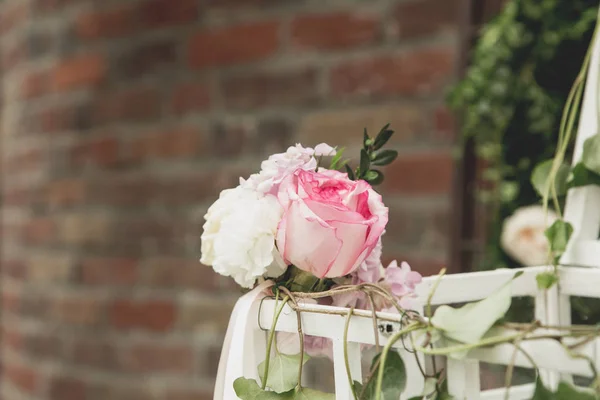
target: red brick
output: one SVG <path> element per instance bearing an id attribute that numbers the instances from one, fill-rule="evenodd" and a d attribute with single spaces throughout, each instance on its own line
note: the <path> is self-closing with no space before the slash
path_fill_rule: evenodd
<path id="1" fill-rule="evenodd" d="M 26 243 L 35 244 L 42 244 L 51 242 L 55 240 L 57 232 L 57 227 L 55 222 L 49 218 L 34 218 L 27 221 L 27 222 L 24 228 L 24 239 Z"/>
<path id="2" fill-rule="evenodd" d="M 216 276 L 212 268 L 203 265 L 194 259 L 166 258 L 163 257 L 150 260 L 143 265 L 141 277 L 141 283 L 152 287 L 167 288 L 193 288 L 206 291 L 215 289 L 215 280 Z"/>
<path id="3" fill-rule="evenodd" d="M 21 87 L 21 96 L 26 99 L 38 97 L 48 92 L 49 90 L 49 76 L 47 71 L 43 70 L 41 71 L 37 71 L 27 74 L 25 77 Z"/>
<path id="4" fill-rule="evenodd" d="M 99 124 L 130 120 L 148 120 L 156 118 L 160 115 L 161 105 L 161 95 L 156 89 L 148 87 L 131 87 L 106 94 L 97 98 L 94 108 L 93 115 L 94 123 Z"/>
<path id="5" fill-rule="evenodd" d="M 148 160 L 153 158 L 166 159 L 181 158 L 190 157 L 199 153 L 203 146 L 203 133 L 194 128 L 188 127 L 183 127 L 163 132 L 149 134 L 145 134 L 129 143 L 129 152 L 128 156 L 130 160 L 139 162 Z"/>
<path id="6" fill-rule="evenodd" d="M 102 82 L 106 74 L 107 70 L 106 64 L 102 55 L 96 54 L 84 54 L 68 59 L 63 60 L 55 68 L 53 74 L 53 81 L 55 90 L 66 90 L 78 88 L 94 86 Z"/>
<path id="7" fill-rule="evenodd" d="M 2 67 L 5 73 L 11 70 L 26 60 L 27 56 L 27 52 L 25 50 L 25 44 L 21 41 L 13 40 L 12 43 L 7 43 L 3 46 L 7 49 L 2 52 Z"/>
<path id="8" fill-rule="evenodd" d="M 16 1 L 17 2 L 7 3 L 3 4 L 2 12 L 0 14 L 0 35 L 5 34 L 12 30 L 16 28 L 23 23 L 29 18 L 30 14 L 30 6 L 28 2 L 24 2 Z"/>
<path id="9" fill-rule="evenodd" d="M 312 48 L 329 50 L 334 49 L 341 49 L 345 48 L 371 44 L 378 40 L 380 36 L 380 22 L 378 16 L 370 15 L 364 12 L 355 14 L 343 13 L 317 14 L 298 16 L 292 21 L 291 32 L 292 44 L 298 48 Z"/>
<path id="10" fill-rule="evenodd" d="M 85 382 L 74 378 L 62 376 L 54 377 L 50 383 L 49 394 L 49 400 L 81 400 L 86 398 L 86 387 Z"/>
<path id="11" fill-rule="evenodd" d="M 418 0 L 414 1 L 401 2 L 397 7 L 395 13 L 395 18 L 398 25 L 399 34 L 402 39 L 419 37 L 433 34 L 445 29 L 459 25 L 458 21 L 460 2 L 459 0 L 446 0 L 442 1 L 436 0 Z"/>
<path id="12" fill-rule="evenodd" d="M 116 370 L 119 365 L 118 356 L 119 358 L 119 352 L 113 343 L 109 340 L 93 338 L 81 338 L 80 340 L 76 340 L 72 345 L 73 349 L 71 358 L 76 364 L 100 368 L 104 368 Z"/>
<path id="13" fill-rule="evenodd" d="M 139 15 L 144 26 L 153 28 L 177 25 L 183 24 L 194 21 L 198 19 L 199 7 L 200 2 L 196 0 L 179 0 L 175 2 L 171 0 L 144 0 L 139 6 Z"/>
<path id="14" fill-rule="evenodd" d="M 114 138 L 104 138 L 78 144 L 71 151 L 70 158 L 73 165 L 77 166 L 89 163 L 97 164 L 101 166 L 110 166 L 116 164 L 119 160 L 119 142 Z"/>
<path id="15" fill-rule="evenodd" d="M 32 358 L 37 359 L 65 359 L 70 349 L 65 340 L 61 339 L 59 336 L 44 332 L 40 333 L 27 335 L 25 346 L 27 355 Z"/>
<path id="16" fill-rule="evenodd" d="M 2 263 L 2 271 L 3 275 L 19 280 L 23 280 L 27 278 L 28 274 L 28 270 L 27 265 L 24 261 L 16 259 L 5 259 Z"/>
<path id="17" fill-rule="evenodd" d="M 187 82 L 174 87 L 171 97 L 171 109 L 173 113 L 179 115 L 195 111 L 203 111 L 208 109 L 210 105 L 210 101 L 209 88 L 203 84 L 195 82 Z"/>
<path id="18" fill-rule="evenodd" d="M 212 29 L 207 29 L 197 33 L 191 37 L 188 46 L 188 58 L 190 65 L 194 68 L 200 68 L 224 66 L 247 63 L 267 58 L 276 52 L 279 46 L 279 26 L 277 22 L 268 21 L 263 22 Z"/>
<path id="19" fill-rule="evenodd" d="M 37 168 L 41 168 L 42 161 L 44 160 L 44 154 L 40 148 L 34 148 L 26 151 L 20 154 L 16 155 L 7 156 L 5 160 L 5 164 L 3 167 L 3 173 L 16 172 L 21 172 L 25 170 L 28 170 Z"/>
<path id="20" fill-rule="evenodd" d="M 131 285 L 135 283 L 138 275 L 138 265 L 137 261 L 132 259 L 112 258 L 89 258 L 83 260 L 81 264 L 81 279 L 82 283 L 90 285 Z"/>
<path id="21" fill-rule="evenodd" d="M 172 71 L 179 61 L 178 48 L 180 42 L 177 37 L 169 39 L 162 39 L 126 48 L 118 58 L 115 63 L 119 75 L 126 79 L 136 79 L 147 76 L 149 74 L 155 74 L 164 71 Z"/>
<path id="22" fill-rule="evenodd" d="M 136 344 L 121 351 L 122 365 L 125 370 L 129 372 L 140 373 L 150 373 L 159 372 L 183 374 L 192 372 L 194 367 L 194 350 L 192 347 L 183 345 L 168 345 L 157 343 L 146 343 L 144 344 Z"/>
<path id="23" fill-rule="evenodd" d="M 435 131 L 436 137 L 445 140 L 454 140 L 456 137 L 457 128 L 456 130 L 456 122 L 453 114 L 448 108 L 444 106 L 439 106 L 434 112 L 434 117 Z"/>
<path id="24" fill-rule="evenodd" d="M 41 378 L 38 372 L 31 368 L 21 365 L 17 365 L 4 361 L 4 373 L 8 380 L 19 389 L 27 393 L 32 394 L 36 393 L 41 382 Z"/>
<path id="25" fill-rule="evenodd" d="M 3 329 L 2 334 L 2 338 L 3 344 L 5 344 L 9 347 L 14 351 L 19 351 L 23 349 L 24 341 L 25 343 L 24 337 L 22 333 L 15 330 L 11 330 Z"/>
<path id="26" fill-rule="evenodd" d="M 330 77 L 332 94 L 337 97 L 344 97 L 361 96 L 365 97 L 399 95 L 421 95 L 439 92 L 453 75 L 455 53 L 453 48 L 440 47 L 420 50 L 397 56 L 371 57 L 342 64 L 332 69 Z"/>
<path id="27" fill-rule="evenodd" d="M 14 313 L 19 311 L 21 302 L 20 296 L 15 293 L 8 293 L 4 292 L 1 296 L 1 300 L 2 310 Z"/>
<path id="28" fill-rule="evenodd" d="M 38 122 L 40 131 L 46 134 L 50 134 L 62 132 L 72 129 L 75 116 L 73 108 L 60 105 L 51 105 L 44 109 L 40 110 L 38 114 L 33 116 Z"/>
<path id="29" fill-rule="evenodd" d="M 122 36 L 130 34 L 136 30 L 136 20 L 135 9 L 130 3 L 106 10 L 97 10 L 78 15 L 75 25 L 75 29 L 80 38 L 89 39 L 110 38 Z"/>
<path id="30" fill-rule="evenodd" d="M 64 324 L 75 325 L 96 325 L 104 320 L 104 313 L 105 303 L 98 299 L 87 295 L 77 295 L 55 299 L 53 305 L 52 316 L 55 320 Z"/>
<path id="31" fill-rule="evenodd" d="M 47 204 L 53 207 L 63 207 L 82 203 L 85 199 L 86 181 L 79 179 L 63 179 L 50 182 L 46 190 Z"/>
<path id="32" fill-rule="evenodd" d="M 385 180 L 383 184 L 384 189 L 389 193 L 396 193 L 406 195 L 435 195 L 448 194 L 451 189 L 454 170 L 454 161 L 449 151 L 440 151 L 436 152 L 426 153 L 403 154 L 385 170 Z"/>
<path id="33" fill-rule="evenodd" d="M 176 316 L 176 309 L 175 305 L 172 301 L 150 300 L 117 300 L 111 305 L 110 314 L 110 321 L 115 328 L 122 330 L 138 329 L 159 332 L 164 332 L 170 330 L 174 323 Z"/>
<path id="34" fill-rule="evenodd" d="M 313 104 L 319 99 L 318 76 L 316 69 L 310 68 L 292 70 L 236 76 L 225 79 L 222 84 L 222 92 L 227 107 L 239 109 L 251 109 L 266 106 L 295 106 Z"/>

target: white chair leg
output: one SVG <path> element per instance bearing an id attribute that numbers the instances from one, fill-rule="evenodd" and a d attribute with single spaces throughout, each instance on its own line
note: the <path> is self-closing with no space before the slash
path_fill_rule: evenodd
<path id="1" fill-rule="evenodd" d="M 333 357 L 336 400 L 354 400 L 352 389 L 350 385 L 346 368 L 344 353 L 344 342 L 342 339 L 333 340 Z M 350 370 L 350 374 L 353 381 L 362 382 L 361 354 L 361 347 L 359 343 L 353 343 L 351 342 L 347 344 L 348 359 Z"/>
<path id="2" fill-rule="evenodd" d="M 479 362 L 476 360 L 456 360 L 448 357 L 447 362 L 447 372 L 448 390 L 451 395 L 458 400 L 476 400 L 480 399 L 480 394 L 481 390 L 480 385 L 480 375 Z"/>

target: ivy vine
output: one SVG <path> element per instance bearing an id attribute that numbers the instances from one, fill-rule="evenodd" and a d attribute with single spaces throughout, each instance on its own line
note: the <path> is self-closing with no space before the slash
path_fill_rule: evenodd
<path id="1" fill-rule="evenodd" d="M 473 52 L 471 65 L 464 79 L 455 86 L 449 96 L 449 105 L 457 111 L 461 119 L 463 139 L 473 138 L 477 155 L 487 166 L 481 178 L 491 184 L 478 191 L 478 199 L 487 205 L 493 216 L 484 257 L 478 269 L 488 269 L 520 266 L 501 249 L 499 244 L 503 221 L 521 207 L 537 203 L 546 191 L 560 215 L 567 187 L 580 186 L 600 182 L 597 170 L 586 165 L 578 165 L 571 171 L 568 166 L 561 163 L 553 170 L 553 161 L 557 147 L 565 128 L 561 123 L 561 115 L 574 82 L 580 71 L 595 27 L 599 0 L 511 0 L 494 20 L 485 26 Z M 574 304 L 578 310 L 574 316 L 575 321 L 587 320 L 595 309 L 600 310 L 600 304 L 585 307 L 576 300 Z M 565 143 L 563 159 L 571 159 L 574 134 Z M 552 186 L 557 192 L 555 196 L 545 190 L 551 170 L 557 179 Z M 548 275 L 538 280 L 542 285 L 552 285 L 556 280 Z M 565 233 L 570 229 L 563 225 L 555 227 L 555 231 Z M 561 242 L 557 241 L 553 250 L 560 251 Z M 599 312 L 593 312 L 595 319 L 600 316 Z"/>

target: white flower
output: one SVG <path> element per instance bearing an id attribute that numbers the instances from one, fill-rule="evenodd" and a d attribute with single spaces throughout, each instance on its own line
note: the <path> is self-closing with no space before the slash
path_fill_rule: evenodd
<path id="1" fill-rule="evenodd" d="M 287 267 L 283 263 L 275 244 L 275 235 L 283 211 L 275 196 L 269 195 L 265 196 L 253 191 L 239 186 L 233 189 L 224 190 L 217 201 L 209 208 L 205 218 L 206 222 L 203 227 L 202 242 L 201 247 L 202 255 L 200 260 L 203 264 L 211 266 L 219 274 L 233 277 L 240 286 L 250 288 L 255 284 L 256 279 L 264 275 L 274 277 L 281 275 Z"/>
<path id="2" fill-rule="evenodd" d="M 330 156 L 335 155 L 335 149 L 325 143 L 321 143 L 314 148 L 304 148 L 299 144 L 289 147 L 286 152 L 272 155 L 266 160 L 261 163 L 261 169 L 260 173 L 251 175 L 247 180 L 240 179 L 240 184 L 242 187 L 255 190 L 261 193 L 268 193 L 275 194 L 279 185 L 285 177 L 299 169 L 310 170 L 315 170 L 317 166 L 317 161 L 315 156 Z"/>
<path id="3" fill-rule="evenodd" d="M 549 210 L 547 214 L 543 212 L 543 206 L 534 205 L 532 206 L 522 207 L 504 221 L 501 237 L 501 245 L 505 252 L 524 266 L 538 266 L 548 263 L 549 249 L 548 241 L 544 234 L 545 229 L 554 223 L 557 218 L 556 214 Z"/>

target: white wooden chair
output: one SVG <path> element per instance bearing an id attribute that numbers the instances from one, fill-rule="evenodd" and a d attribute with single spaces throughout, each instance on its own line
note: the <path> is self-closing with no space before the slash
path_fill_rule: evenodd
<path id="1" fill-rule="evenodd" d="M 565 217 L 575 228 L 573 238 L 561 262 L 559 285 L 547 291 L 539 291 L 534 276 L 550 267 L 534 267 L 523 269 L 524 274 L 512 282 L 512 297 L 529 296 L 535 299 L 535 318 L 546 325 L 570 325 L 570 296 L 600 298 L 600 222 L 600 188 L 593 186 L 573 189 L 568 193 Z M 271 325 L 275 308 L 274 300 L 264 300 L 259 314 L 260 298 L 256 290 L 239 299 L 234 310 L 223 349 L 214 396 L 214 400 L 233 400 L 238 398 L 233 390 L 233 381 L 240 376 L 258 379 L 257 366 L 265 357 L 266 332 Z M 473 350 L 466 359 L 459 361 L 448 358 L 446 368 L 449 392 L 458 399 L 504 399 L 506 389 L 480 390 L 480 362 L 504 365 L 512 364 L 514 348 L 511 344 Z M 346 309 L 313 305 L 304 307 L 302 314 L 302 327 L 305 334 L 330 338 L 333 342 L 336 400 L 349 400 L 353 399 L 346 373 L 343 350 L 344 316 L 309 312 L 321 308 L 347 313 Z M 514 276 L 515 270 L 497 270 L 493 271 L 451 275 L 443 278 L 432 299 L 432 305 L 462 303 L 483 299 Z M 570 375 L 593 376 L 588 361 L 572 358 L 552 339 L 525 342 L 521 345 L 535 360 L 541 371 L 540 377 L 549 388 L 555 388 L 560 380 L 570 379 Z M 574 156 L 574 164 L 581 160 L 584 140 L 597 133 L 599 108 L 597 88 L 600 63 L 600 42 L 596 40 L 588 75 Z M 376 344 L 371 317 L 366 313 L 351 317 L 348 335 L 348 350 L 352 378 L 361 381 L 360 343 Z M 407 367 L 408 383 L 403 399 L 422 394 L 424 381 L 417 367 L 414 355 L 407 353 L 400 342 L 395 345 L 401 353 Z M 276 331 L 297 333 L 297 319 L 294 311 L 287 307 L 278 320 Z M 600 339 L 596 339 L 577 351 L 586 355 L 600 371 Z M 421 311 L 436 277 L 426 278 L 418 288 L 417 311 Z M 533 392 L 533 383 L 511 387 L 509 399 L 529 399 Z M 527 358 L 519 352 L 514 359 L 515 366 L 533 368 Z M 388 337 L 379 332 L 379 343 L 385 344 Z"/>

